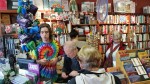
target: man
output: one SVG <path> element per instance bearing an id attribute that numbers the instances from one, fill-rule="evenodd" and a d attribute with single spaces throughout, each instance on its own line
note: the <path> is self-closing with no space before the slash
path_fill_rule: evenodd
<path id="1" fill-rule="evenodd" d="M 63 78 L 68 80 L 77 75 L 78 75 L 78 72 L 76 71 L 80 70 L 80 66 L 79 63 L 76 58 L 78 51 L 78 50 L 75 43 L 72 41 L 67 41 L 64 45 L 64 50 L 65 54 L 64 59 L 64 65 L 62 71 L 62 76 L 61 74 L 62 78 Z"/>

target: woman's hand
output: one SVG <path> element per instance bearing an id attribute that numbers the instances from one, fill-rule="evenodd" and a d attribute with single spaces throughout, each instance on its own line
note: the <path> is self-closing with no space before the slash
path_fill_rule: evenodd
<path id="1" fill-rule="evenodd" d="M 44 57 L 43 59 L 37 60 L 36 61 L 38 64 L 45 65 L 47 64 L 48 60 L 47 61 Z"/>
<path id="2" fill-rule="evenodd" d="M 64 72 L 63 71 L 61 75 L 62 77 L 63 78 L 65 79 L 68 78 L 68 75 Z"/>
<path id="3" fill-rule="evenodd" d="M 50 60 L 50 65 L 56 65 L 58 60 L 58 58 L 54 58 Z"/>
<path id="4" fill-rule="evenodd" d="M 80 74 L 76 71 L 73 71 L 68 75 L 74 77 Z"/>

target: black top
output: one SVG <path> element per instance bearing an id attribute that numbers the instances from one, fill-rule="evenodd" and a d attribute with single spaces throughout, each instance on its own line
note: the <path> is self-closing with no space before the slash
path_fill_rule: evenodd
<path id="1" fill-rule="evenodd" d="M 67 57 L 67 55 L 64 55 L 64 63 L 63 67 L 62 72 L 65 72 L 68 76 L 70 73 L 70 72 L 74 70 L 77 71 L 81 69 L 79 63 L 76 58 L 70 59 L 72 58 Z"/>
<path id="2" fill-rule="evenodd" d="M 100 74 L 104 74 L 102 73 L 97 73 L 91 72 L 87 70 L 82 70 L 77 72 L 80 72 L 78 73 L 87 74 L 94 74 L 98 76 Z M 70 80 L 69 80 L 67 84 L 76 84 L 75 77 L 73 78 Z M 115 83 L 117 84 L 121 84 L 121 82 L 119 78 L 115 76 L 114 75 Z"/>

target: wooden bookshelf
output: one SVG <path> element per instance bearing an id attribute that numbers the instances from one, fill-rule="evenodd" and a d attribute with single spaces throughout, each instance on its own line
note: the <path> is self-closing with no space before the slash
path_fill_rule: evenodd
<path id="1" fill-rule="evenodd" d="M 72 26 L 96 26 L 98 24 L 72 24 Z"/>
<path id="2" fill-rule="evenodd" d="M 0 10 L 0 13 L 17 13 L 17 10 Z"/>
<path id="3" fill-rule="evenodd" d="M 9 15 L 10 19 L 10 23 L 13 23 L 17 21 L 11 21 L 16 19 L 14 19 L 15 17 L 18 18 L 16 17 L 17 11 L 18 10 L 0 10 L 0 22 L 1 24 L 3 20 L 2 19 L 2 15 L 5 14 Z M 14 17 L 14 15 L 15 15 L 15 16 Z"/>

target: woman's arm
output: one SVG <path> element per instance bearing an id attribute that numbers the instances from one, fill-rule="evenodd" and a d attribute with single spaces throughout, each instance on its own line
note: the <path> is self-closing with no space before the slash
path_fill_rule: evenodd
<path id="1" fill-rule="evenodd" d="M 44 57 L 43 59 L 37 60 L 36 59 L 36 63 L 43 65 L 46 65 L 48 61 L 48 59 L 47 61 Z"/>

